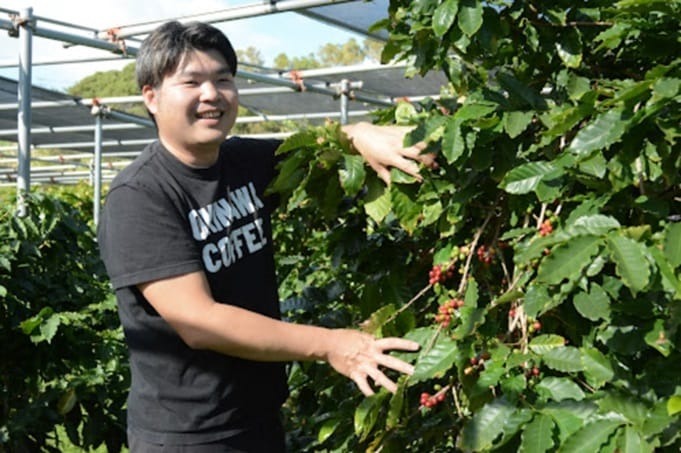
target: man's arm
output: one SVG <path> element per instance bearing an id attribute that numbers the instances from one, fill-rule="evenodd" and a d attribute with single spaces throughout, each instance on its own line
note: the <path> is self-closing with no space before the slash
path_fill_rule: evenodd
<path id="1" fill-rule="evenodd" d="M 212 299 L 204 272 L 196 272 L 138 285 L 143 295 L 163 318 L 172 326 L 189 347 L 196 349 L 208 349 L 228 355 L 258 361 L 322 360 L 327 362 L 337 371 L 353 380 L 366 396 L 374 393 L 366 378 L 394 393 L 396 386 L 378 367 L 387 367 L 406 374 L 413 373 L 413 366 L 384 353 L 393 349 L 414 351 L 418 349 L 418 343 L 398 338 L 376 339 L 369 334 L 347 329 L 333 329 L 283 322 L 235 306 L 218 303 Z"/>
<path id="2" fill-rule="evenodd" d="M 341 126 L 343 131 L 356 149 L 383 180 L 388 184 L 390 183 L 390 168 L 395 167 L 421 180 L 417 161 L 429 167 L 435 167 L 435 156 L 431 153 L 422 153 L 426 146 L 423 142 L 407 148 L 403 144 L 405 135 L 414 128 L 403 126 L 380 126 L 365 122 L 359 122 L 354 124 Z"/>

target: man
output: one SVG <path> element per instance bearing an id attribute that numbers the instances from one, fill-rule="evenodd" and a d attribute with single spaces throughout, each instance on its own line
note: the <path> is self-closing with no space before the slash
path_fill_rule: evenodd
<path id="1" fill-rule="evenodd" d="M 130 353 L 132 382 L 128 403 L 128 435 L 131 451 L 221 452 L 226 451 L 271 452 L 284 451 L 284 436 L 278 412 L 288 393 L 283 362 L 297 360 L 322 360 L 353 380 L 365 395 L 374 393 L 368 380 L 393 392 L 397 386 L 380 369 L 384 367 L 410 374 L 412 366 L 385 353 L 390 349 L 416 350 L 419 344 L 399 338 L 377 339 L 360 331 L 291 324 L 280 321 L 269 215 L 274 205 L 263 193 L 274 174 L 276 141 L 233 138 L 224 141 L 237 116 L 238 96 L 234 81 L 237 63 L 235 53 L 226 36 L 207 24 L 170 22 L 157 29 L 142 43 L 137 60 L 137 77 L 147 109 L 157 125 L 159 140 L 150 146 L 112 182 L 98 232 L 101 253 L 117 297 L 120 316 Z M 419 148 L 402 148 L 403 130 L 359 124 L 343 128 L 357 149 L 384 179 L 391 165 L 417 175 Z"/>

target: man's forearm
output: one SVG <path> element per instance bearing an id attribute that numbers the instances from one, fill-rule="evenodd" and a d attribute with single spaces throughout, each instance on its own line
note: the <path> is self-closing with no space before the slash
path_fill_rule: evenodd
<path id="1" fill-rule="evenodd" d="M 187 327 L 186 340 L 192 348 L 207 349 L 229 355 L 259 361 L 328 360 L 329 340 L 335 335 L 332 330 L 320 327 L 288 323 L 267 317 L 235 306 L 213 303 L 208 309 L 191 321 L 193 325 Z"/>

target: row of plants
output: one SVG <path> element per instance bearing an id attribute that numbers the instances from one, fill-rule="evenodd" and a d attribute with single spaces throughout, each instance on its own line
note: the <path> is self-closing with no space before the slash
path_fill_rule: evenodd
<path id="1" fill-rule="evenodd" d="M 125 424 L 124 409 L 129 383 L 127 358 L 115 304 L 102 263 L 99 259 L 91 218 L 92 192 L 86 185 L 72 189 L 57 189 L 32 195 L 27 200 L 29 214 L 25 217 L 16 217 L 14 196 L 5 194 L 0 214 L 0 342 L 3 346 L 3 358 L 0 363 L 0 452 L 47 451 L 60 452 L 75 447 L 80 451 L 101 446 L 112 452 L 119 452 L 125 443 Z"/>
<path id="2" fill-rule="evenodd" d="M 423 141 L 437 157 L 437 165 L 422 169 L 423 182 L 394 171 L 387 189 L 350 149 L 335 123 L 291 137 L 279 151 L 286 157 L 273 188 L 284 200 L 278 237 L 285 312 L 290 319 L 337 327 L 351 325 L 381 336 L 405 336 L 421 343 L 420 353 L 399 355 L 416 365 L 414 376 L 400 379 L 399 390 L 362 399 L 350 384 L 320 364 L 296 365 L 291 374 L 292 399 L 287 406 L 292 451 L 590 451 L 678 451 L 681 446 L 681 333 L 681 240 L 680 63 L 677 52 L 681 2 L 638 0 L 604 1 L 392 0 L 388 19 L 377 25 L 390 32 L 383 59 L 409 62 L 411 75 L 443 70 L 450 82 L 438 100 L 401 104 L 377 114 L 377 121 L 415 126 L 407 144 Z"/>

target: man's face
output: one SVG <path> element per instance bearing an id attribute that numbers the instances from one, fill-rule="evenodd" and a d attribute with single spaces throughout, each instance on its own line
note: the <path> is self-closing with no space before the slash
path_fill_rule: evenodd
<path id="1" fill-rule="evenodd" d="M 172 151 L 199 156 L 215 153 L 235 123 L 238 107 L 238 94 L 233 76 L 224 58 L 216 50 L 202 51 L 194 50 L 184 56 L 174 73 L 165 77 L 159 87 L 145 86 L 142 91 L 146 106 L 154 116 L 162 143 Z"/>

